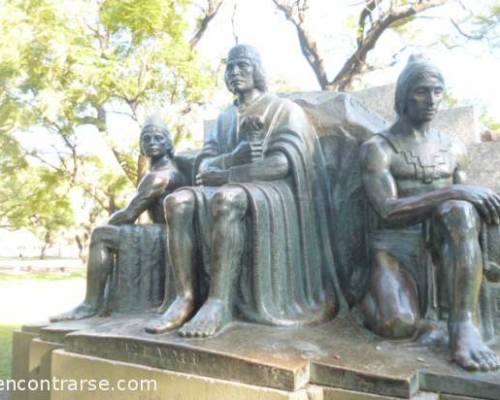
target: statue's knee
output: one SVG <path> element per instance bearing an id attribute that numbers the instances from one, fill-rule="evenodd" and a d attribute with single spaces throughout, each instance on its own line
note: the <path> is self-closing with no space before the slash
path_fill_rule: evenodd
<path id="1" fill-rule="evenodd" d="M 219 191 L 214 196 L 212 203 L 212 213 L 215 218 L 222 217 L 240 217 L 244 215 L 247 209 L 247 202 L 246 193 L 242 189 L 236 188 L 232 188 Z"/>
<path id="2" fill-rule="evenodd" d="M 165 198 L 164 203 L 164 207 L 165 215 L 167 222 L 174 221 L 180 218 L 184 218 L 189 215 L 192 215 L 195 205 L 195 201 L 193 193 L 189 191 L 185 190 L 180 190 L 182 191 L 172 193 Z"/>
<path id="3" fill-rule="evenodd" d="M 444 228 L 451 237 L 460 240 L 471 236 L 475 236 L 478 234 L 479 226 L 479 217 L 475 208 L 471 203 L 464 201 L 457 201 L 448 201 L 442 204 L 438 209 L 438 216 L 440 221 Z"/>
<path id="4" fill-rule="evenodd" d="M 120 229 L 116 226 L 110 225 L 103 225 L 97 227 L 92 231 L 90 245 L 92 246 L 101 243 L 108 242 L 112 241 L 115 236 L 116 238 L 117 231 Z"/>

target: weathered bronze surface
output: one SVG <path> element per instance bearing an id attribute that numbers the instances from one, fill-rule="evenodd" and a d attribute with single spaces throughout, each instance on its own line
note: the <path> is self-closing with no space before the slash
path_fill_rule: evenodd
<path id="1" fill-rule="evenodd" d="M 163 200 L 167 194 L 186 183 L 186 179 L 180 171 L 173 157 L 173 145 L 167 126 L 157 118 L 151 118 L 145 123 L 140 136 L 141 153 L 150 160 L 150 172 L 144 176 L 138 186 L 137 192 L 126 208 L 116 211 L 110 218 L 107 224 L 97 228 L 92 232 L 87 269 L 87 292 L 84 302 L 71 311 L 50 319 L 56 321 L 88 318 L 99 313 L 108 313 L 113 306 L 113 298 L 106 297 L 106 285 L 112 286 L 113 276 L 119 273 L 116 269 L 133 269 L 128 274 L 139 275 L 137 269 L 139 264 L 154 265 L 151 269 L 152 277 L 140 285 L 136 279 L 124 290 L 117 286 L 124 281 L 116 279 L 114 290 L 122 294 L 120 301 L 124 301 L 131 306 L 137 306 L 140 299 L 164 296 L 162 283 L 165 279 L 154 266 L 155 262 L 164 262 L 165 258 L 163 254 L 165 218 L 163 212 Z M 154 225 L 134 225 L 135 220 L 144 212 L 148 212 Z M 147 296 L 136 296 L 141 291 L 147 292 Z M 142 261 L 141 255 L 148 258 Z M 111 295 L 116 294 L 110 289 Z"/>
<path id="2" fill-rule="evenodd" d="M 310 383 L 390 396 L 410 398 L 419 391 L 441 392 L 492 400 L 497 400 L 500 389 L 500 372 L 472 374 L 449 362 L 449 356 L 446 347 L 431 348 L 417 345 L 411 341 L 397 341 L 385 340 L 363 328 L 351 315 L 343 315 L 330 322 L 308 327 L 290 328 L 277 327 L 237 322 L 231 324 L 218 335 L 213 337 L 186 340 L 173 333 L 166 335 L 150 335 L 144 332 L 142 327 L 147 316 L 114 318 L 94 329 L 75 332 L 65 338 L 65 347 L 67 351 L 199 375 L 288 390 L 296 390 Z"/>
<path id="3" fill-rule="evenodd" d="M 303 110 L 294 102 L 268 94 L 259 53 L 251 46 L 239 45 L 229 51 L 225 75 L 227 87 L 236 97 L 235 104 L 220 115 L 214 130 L 208 137 L 195 163 L 196 179 L 200 186 L 184 188 L 168 196 L 165 202 L 168 250 L 176 284 L 177 299 L 160 316 L 146 325 L 146 332 L 159 333 L 180 327 L 179 334 L 188 337 L 204 337 L 214 335 L 230 321 L 235 313 L 250 321 L 279 326 L 298 326 L 327 320 L 333 317 L 338 307 L 338 294 L 335 290 L 335 271 L 328 227 L 329 206 L 324 163 L 315 131 Z"/>
<path id="4" fill-rule="evenodd" d="M 483 341 L 479 323 L 481 316 L 480 296 L 483 279 L 496 279 L 498 266 L 482 256 L 481 232 L 486 239 L 497 235 L 500 218 L 500 195 L 487 188 L 464 184 L 467 161 L 465 146 L 457 139 L 433 130 L 431 124 L 444 94 L 444 81 L 440 72 L 429 61 L 422 58 L 412 58 L 399 77 L 396 89 L 396 108 L 399 118 L 389 129 L 375 136 L 363 144 L 361 150 L 361 163 L 364 186 L 371 204 L 380 218 L 377 229 L 371 235 L 372 268 L 368 292 L 362 303 L 367 325 L 378 334 L 390 338 L 403 338 L 418 335 L 423 343 L 448 339 L 453 360 L 465 369 L 488 371 L 500 367 L 500 359 Z M 448 319 L 448 332 L 437 327 L 432 320 Z"/>
<path id="5" fill-rule="evenodd" d="M 158 224 L 144 229 L 125 217 L 121 226 L 119 247 L 95 238 L 96 248 L 105 249 L 105 258 L 117 257 L 110 274 L 109 264 L 89 263 L 89 271 L 99 284 L 91 289 L 97 308 L 127 312 L 110 318 L 94 317 L 32 328 L 45 340 L 64 344 L 66 351 L 204 376 L 293 391 L 312 384 L 411 399 L 419 390 L 494 400 L 500 392 L 500 372 L 491 371 L 500 365 L 495 353 L 499 346 L 487 347 L 482 336 L 493 339 L 500 326 L 500 286 L 487 281 L 498 280 L 500 256 L 500 198 L 488 189 L 464 184 L 465 148 L 454 138 L 430 128 L 445 87 L 440 72 L 428 63 L 418 59 L 405 70 L 398 85 L 396 108 L 401 118 L 392 126 L 366 108 L 352 95 L 341 93 L 306 93 L 277 97 L 267 93 L 260 57 L 254 48 L 239 45 L 229 52 L 226 74 L 227 86 L 236 96 L 235 105 L 222 113 L 196 160 L 175 158 L 181 171 L 193 171 L 197 186 L 183 187 L 163 198 L 180 184 L 165 186 L 148 206 Z M 131 305 L 165 294 L 160 315 L 147 311 L 154 303 Z M 148 280 L 134 281 L 143 263 L 148 264 Z M 64 316 L 72 320 L 92 314 L 77 311 Z M 103 295 L 106 281 L 116 295 Z M 361 304 L 362 316 L 347 309 Z M 473 375 L 461 367 L 486 371 Z M 167 153 L 168 167 L 177 165 Z M 456 364 L 450 363 L 448 343 Z M 378 335 L 364 328 L 361 319 Z M 162 146 L 149 146 L 152 152 Z"/>

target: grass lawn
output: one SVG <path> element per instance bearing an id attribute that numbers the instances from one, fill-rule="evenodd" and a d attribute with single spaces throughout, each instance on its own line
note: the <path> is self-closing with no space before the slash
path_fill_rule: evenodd
<path id="1" fill-rule="evenodd" d="M 4 325 L 0 325 L 0 380 L 7 379 L 10 377 L 11 367 L 11 346 L 12 332 L 18 327 L 14 326 Z"/>
<path id="2" fill-rule="evenodd" d="M 0 272 L 0 284 L 11 282 L 28 281 L 35 281 L 33 282 L 42 281 L 49 282 L 60 281 L 64 281 L 77 279 L 81 279 L 85 278 L 85 271 L 81 270 L 82 271 L 66 272 Z"/>

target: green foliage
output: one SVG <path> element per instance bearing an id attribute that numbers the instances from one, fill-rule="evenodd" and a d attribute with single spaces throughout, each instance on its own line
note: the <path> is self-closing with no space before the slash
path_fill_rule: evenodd
<path id="1" fill-rule="evenodd" d="M 189 1 L 169 0 L 106 0 L 101 7 L 101 16 L 103 23 L 111 33 L 119 33 L 124 29 L 128 31 L 132 34 L 135 44 L 141 43 L 145 39 L 157 34 L 168 33 L 172 39 L 178 41 L 183 39 L 183 34 L 186 29 L 186 23 L 183 16 Z"/>
<path id="2" fill-rule="evenodd" d="M 213 73 L 199 62 L 188 40 L 190 22 L 186 16 L 197 17 L 187 12 L 191 0 L 9 0 L 0 14 L 0 34 L 3 40 L 0 46 L 0 144 L 2 148 L 0 178 L 9 184 L 0 189 L 0 216 L 3 223 L 15 228 L 27 227 L 45 238 L 48 231 L 55 232 L 74 225 L 76 220 L 70 199 L 77 193 L 86 198 L 88 212 L 95 213 L 96 206 L 109 213 L 113 211 L 117 202 L 123 205 L 123 196 L 134 188 L 141 171 L 137 170 L 138 146 L 126 147 L 108 129 L 108 116 L 114 112 L 128 115 L 138 126 L 149 109 L 164 109 L 167 105 L 181 110 L 194 103 L 203 103 L 208 92 L 214 85 Z M 81 144 L 91 127 L 98 132 L 104 144 L 110 147 L 106 154 L 116 160 L 103 160 L 103 152 L 83 150 Z M 55 144 L 33 148 L 27 145 L 28 132 L 41 129 L 51 133 Z"/>
<path id="3" fill-rule="evenodd" d="M 12 173 L 11 165 L 2 165 L 1 175 L 3 184 L 0 190 L 0 203 L 2 207 L 2 219 L 7 220 L 10 228 L 14 229 L 27 228 L 45 240 L 49 244 L 54 238 L 55 233 L 74 224 L 74 214 L 72 205 L 68 195 L 69 186 L 64 184 L 59 173 L 44 167 L 31 165 L 16 169 L 16 173 Z"/>
<path id="4" fill-rule="evenodd" d="M 481 122 L 490 130 L 493 132 L 500 132 L 500 121 L 496 118 L 487 113 L 483 113 L 480 117 Z"/>

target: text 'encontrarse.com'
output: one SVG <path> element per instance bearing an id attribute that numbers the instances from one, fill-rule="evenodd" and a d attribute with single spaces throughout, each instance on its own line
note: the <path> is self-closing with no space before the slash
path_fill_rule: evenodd
<path id="1" fill-rule="evenodd" d="M 101 379 L 61 379 L 54 377 L 50 379 L 23 379 L 13 380 L 15 379 L 0 380 L 0 391 L 14 392 L 18 391 L 22 392 L 26 391 L 35 392 L 39 391 L 76 392 L 153 392 L 158 390 L 158 383 L 156 380 L 140 379 L 119 379 L 115 380 Z"/>

